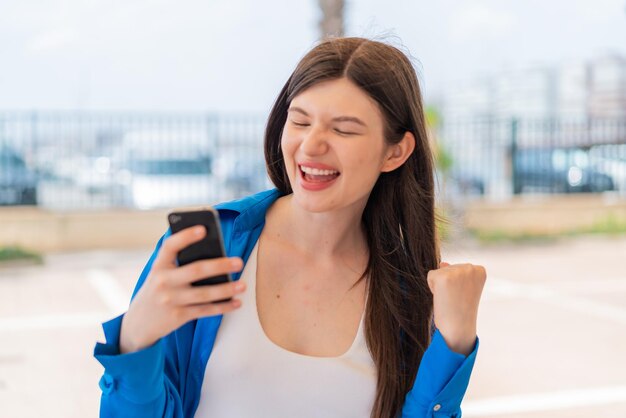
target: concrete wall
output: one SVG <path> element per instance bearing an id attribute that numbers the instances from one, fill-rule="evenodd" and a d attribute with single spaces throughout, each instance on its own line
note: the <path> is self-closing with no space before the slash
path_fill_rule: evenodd
<path id="1" fill-rule="evenodd" d="M 84 250 L 89 249 L 120 248 L 152 248 L 167 228 L 166 211 L 134 211 L 74 212 L 60 213 L 50 212 L 31 207 L 16 207 L 14 208 L 0 208 L 0 246 L 9 245 L 18 245 L 25 248 L 43 252 Z"/>
<path id="2" fill-rule="evenodd" d="M 612 219 L 622 224 L 626 223 L 626 199 L 611 195 L 596 195 L 575 194 L 555 197 L 545 196 L 518 196 L 506 202 L 498 203 L 477 201 L 468 205 L 464 219 L 464 227 L 486 231 L 500 231 L 510 233 L 550 234 L 560 233 L 587 228 L 599 223 Z"/>
<path id="3" fill-rule="evenodd" d="M 137 211 L 123 210 L 100 212 L 76 212 L 56 213 L 29 207 L 0 208 L 0 246 L 15 245 L 42 252 L 67 251 L 77 251 L 89 249 L 124 248 L 152 248 L 167 228 L 166 211 Z M 463 220 L 465 227 L 485 231 L 499 231 L 513 233 L 558 233 L 591 226 L 595 223 L 607 220 L 609 216 L 626 224 L 626 199 L 600 195 L 572 195 L 558 197 L 540 196 L 534 197 L 522 196 L 503 203 L 483 202 L 477 201 L 469 204 Z"/>

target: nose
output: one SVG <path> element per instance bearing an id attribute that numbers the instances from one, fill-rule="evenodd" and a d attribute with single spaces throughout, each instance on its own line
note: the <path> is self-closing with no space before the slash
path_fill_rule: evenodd
<path id="1" fill-rule="evenodd" d="M 302 141 L 300 145 L 300 149 L 304 154 L 313 156 L 318 155 L 322 155 L 327 152 L 328 148 L 328 144 L 325 130 L 318 127 L 311 127 L 304 135 Z"/>

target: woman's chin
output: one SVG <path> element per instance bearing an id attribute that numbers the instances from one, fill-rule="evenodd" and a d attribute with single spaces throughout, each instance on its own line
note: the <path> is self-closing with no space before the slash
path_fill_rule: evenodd
<path id="1" fill-rule="evenodd" d="M 328 189 L 321 192 L 317 191 L 312 191 L 302 188 L 299 184 L 293 189 L 294 201 L 298 206 L 308 212 L 317 213 L 321 213 L 330 211 L 336 209 L 337 199 L 333 197 L 334 193 L 328 193 Z"/>

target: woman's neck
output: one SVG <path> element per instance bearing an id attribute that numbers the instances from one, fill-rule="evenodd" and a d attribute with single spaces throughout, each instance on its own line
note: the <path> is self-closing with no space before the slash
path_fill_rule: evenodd
<path id="1" fill-rule="evenodd" d="M 361 221 L 364 208 L 347 207 L 333 212 L 315 213 L 306 211 L 294 201 L 292 194 L 279 198 L 269 210 L 268 217 L 272 219 L 274 234 L 279 235 L 280 240 L 287 242 L 300 252 L 324 258 L 331 258 L 341 255 L 349 255 L 358 256 L 367 251 L 366 237 Z"/>

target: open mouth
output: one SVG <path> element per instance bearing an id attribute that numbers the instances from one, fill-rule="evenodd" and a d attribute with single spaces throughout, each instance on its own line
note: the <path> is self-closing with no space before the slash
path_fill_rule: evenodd
<path id="1" fill-rule="evenodd" d="M 323 169 L 314 168 L 300 165 L 299 170 L 302 177 L 305 181 L 312 183 L 326 183 L 335 180 L 341 173 L 335 170 Z"/>

